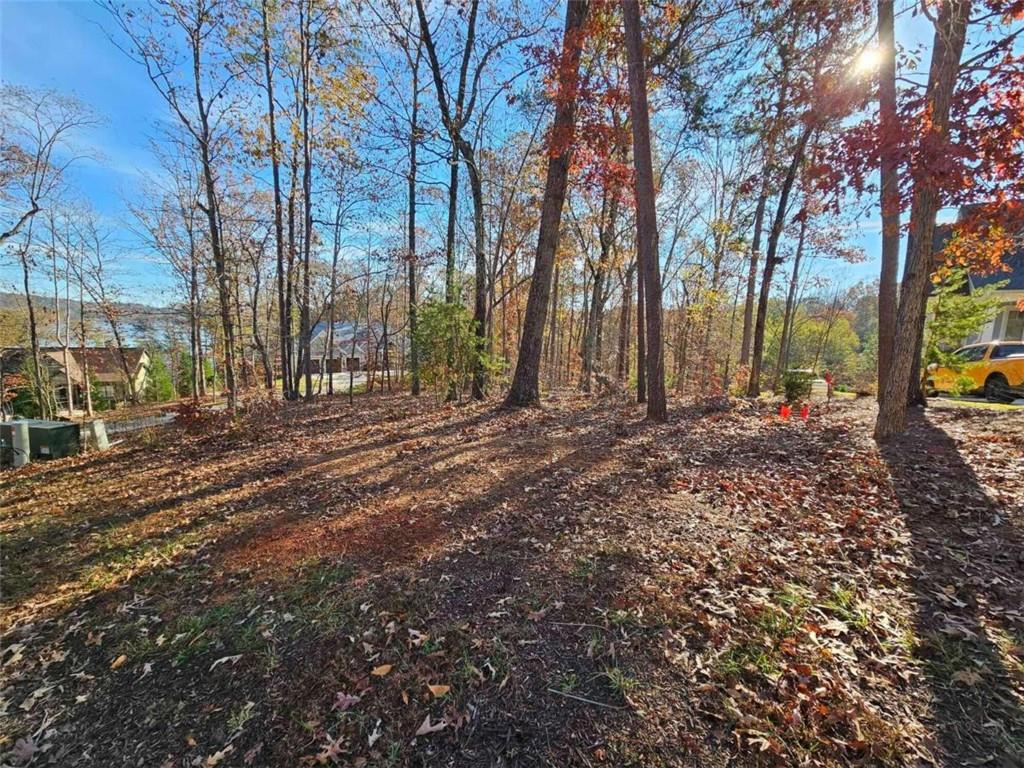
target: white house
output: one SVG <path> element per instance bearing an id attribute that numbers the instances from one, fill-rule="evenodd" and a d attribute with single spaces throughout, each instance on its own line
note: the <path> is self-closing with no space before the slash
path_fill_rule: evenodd
<path id="1" fill-rule="evenodd" d="M 990 341 L 1024 341 L 1024 312 L 1020 308 L 1024 298 L 1024 247 L 1020 247 L 1006 262 L 1011 271 L 984 275 L 968 274 L 968 289 L 973 291 L 986 285 L 1006 281 L 1006 285 L 996 290 L 995 295 L 1001 302 L 999 309 L 993 318 L 979 333 L 968 339 L 966 343 L 974 343 Z"/>
<path id="2" fill-rule="evenodd" d="M 1024 341 L 1024 313 L 1021 308 L 1024 297 L 1024 244 L 1022 244 L 1004 260 L 1007 270 L 986 274 L 969 273 L 967 289 L 970 293 L 989 284 L 1005 283 L 1002 287 L 996 290 L 994 295 L 1001 301 L 995 316 L 977 333 L 964 340 L 964 344 L 981 343 L 991 341 Z M 939 225 L 935 231 L 935 248 L 937 252 L 943 249 L 954 228 L 950 225 Z M 967 214 L 967 207 L 960 209 L 960 218 Z"/>
<path id="3" fill-rule="evenodd" d="M 310 366 L 313 373 L 319 373 L 322 360 L 326 372 L 335 373 L 347 370 L 350 361 L 354 370 L 368 370 L 372 368 L 378 368 L 383 356 L 383 327 L 375 321 L 369 329 L 365 324 L 358 325 L 347 322 L 334 323 L 333 334 L 328 323 L 320 322 L 313 327 L 310 344 L 311 354 Z M 393 364 L 398 361 L 394 358 L 396 347 L 394 336 L 388 338 L 389 359 Z"/>

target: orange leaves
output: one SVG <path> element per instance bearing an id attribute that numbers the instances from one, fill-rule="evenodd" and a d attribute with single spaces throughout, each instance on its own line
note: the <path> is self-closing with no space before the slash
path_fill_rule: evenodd
<path id="1" fill-rule="evenodd" d="M 957 268 L 966 268 L 973 272 L 983 274 L 992 274 L 1007 270 L 1006 259 L 1017 249 L 1019 234 L 1024 226 L 1024 204 L 1016 200 L 969 208 L 969 213 L 954 225 L 953 232 L 942 253 L 942 262 L 934 278 L 940 281 L 947 276 L 950 270 Z"/>

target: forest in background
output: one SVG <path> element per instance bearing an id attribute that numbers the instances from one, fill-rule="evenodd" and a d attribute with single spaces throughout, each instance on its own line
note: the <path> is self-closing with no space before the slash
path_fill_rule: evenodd
<path id="1" fill-rule="evenodd" d="M 319 323 L 364 325 L 381 352 L 381 369 L 400 369 L 414 394 L 425 384 L 452 400 L 508 392 L 510 404 L 534 402 L 541 388 L 630 389 L 661 419 L 665 387 L 681 394 L 759 393 L 792 366 L 831 370 L 841 385 L 869 394 L 893 371 L 896 395 L 880 420 L 898 429 L 906 401 L 916 399 L 929 280 L 943 263 L 994 272 L 1017 242 L 1022 141 L 1011 125 L 1021 112 L 1020 3 L 992 0 L 938 4 L 791 1 L 766 7 L 728 0 L 638 6 L 580 2 L 556 3 L 368 4 L 218 0 L 170 0 L 129 7 L 108 1 L 105 33 L 163 100 L 167 113 L 154 127 L 152 149 L 161 166 L 126 204 L 122 223 L 151 260 L 174 277 L 173 320 L 141 340 L 164 354 L 180 390 L 202 398 L 212 368 L 234 406 L 240 392 L 262 388 L 296 400 L 317 394 L 310 341 Z M 70 93 L 31 90 L 8 82 L 4 87 L 3 248 L 21 274 L 26 306 L 4 320 L 5 344 L 84 346 L 130 333 L 118 307 L 140 277 L 118 272 L 127 244 L 72 183 L 77 135 L 104 118 Z M 851 242 L 860 215 L 884 208 L 882 262 L 878 285 L 843 285 L 841 265 L 865 258 Z M 970 203 L 974 214 L 958 219 L 954 241 L 939 258 L 931 246 L 937 211 Z M 37 293 L 53 296 L 50 313 L 30 300 Z M 908 245 L 898 281 L 900 239 Z"/>

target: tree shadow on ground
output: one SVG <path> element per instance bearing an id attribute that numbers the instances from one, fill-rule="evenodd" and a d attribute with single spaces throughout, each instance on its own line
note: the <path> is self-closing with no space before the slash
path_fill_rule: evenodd
<path id="1" fill-rule="evenodd" d="M 911 548 L 915 574 L 912 582 L 918 605 L 916 628 L 916 656 L 921 660 L 932 694 L 931 709 L 940 749 L 949 765 L 1024 765 L 1024 713 L 1020 704 L 1024 693 L 1024 669 L 1019 656 L 1024 638 L 1024 542 L 1017 526 L 1022 520 L 1006 519 L 984 490 L 983 484 L 950 435 L 922 414 L 914 414 L 903 437 L 883 446 L 881 453 L 889 468 L 898 503 L 912 537 Z"/>
<path id="2" fill-rule="evenodd" d="M 484 762 L 536 760 L 565 742 L 564 724 L 583 718 L 580 730 L 592 730 L 590 707 L 547 694 L 548 677 L 530 678 L 525 689 L 502 686 L 502 664 L 541 663 L 538 672 L 551 673 L 550 660 L 533 659 L 529 651 L 541 626 L 527 619 L 522 604 L 535 599 L 530 586 L 546 579 L 547 550 L 573 519 L 551 520 L 548 512 L 572 478 L 606 474 L 603 462 L 614 444 L 603 407 L 566 414 L 501 415 L 538 449 L 514 463 L 513 440 L 481 440 L 462 433 L 496 418 L 491 410 L 464 418 L 454 413 L 440 425 L 414 424 L 391 437 L 372 441 L 379 448 L 446 435 L 440 450 L 389 456 L 380 468 L 388 482 L 399 482 L 406 470 L 429 472 L 442 484 L 455 483 L 473 474 L 472 455 L 485 450 L 502 476 L 478 478 L 434 533 L 450 542 L 443 562 L 419 559 L 433 538 L 405 549 L 367 518 L 354 531 L 386 553 L 390 568 L 384 576 L 365 572 L 364 563 L 327 557 L 282 563 L 283 581 L 267 581 L 264 574 L 233 573 L 222 586 L 224 559 L 252 533 L 277 538 L 280 528 L 261 529 L 260 509 L 279 522 L 300 519 L 293 511 L 274 506 L 287 498 L 309 505 L 314 517 L 330 497 L 303 487 L 305 477 L 335 460 L 351 481 L 346 451 L 337 456 L 313 446 L 274 490 L 255 500 L 254 516 L 239 519 L 241 536 L 172 560 L 151 563 L 128 584 L 115 583 L 48 616 L 41 624 L 20 627 L 14 638 L 71 657 L 53 662 L 53 673 L 66 673 L 83 659 L 105 671 L 123 651 L 129 662 L 99 676 L 96 684 L 76 678 L 73 692 L 86 700 L 72 720 L 76 737 L 67 739 L 54 756 L 87 765 L 90 759 L 116 761 L 128 754 L 181 754 L 183 733 L 194 732 L 202 748 L 232 738 L 240 753 L 244 742 L 223 725 L 249 695 L 259 702 L 260 730 L 250 729 L 253 741 L 272 733 L 281 743 L 265 747 L 285 764 L 316 749 L 303 725 L 327 711 L 339 687 L 364 683 L 369 662 L 350 636 L 378 643 L 380 628 L 362 605 L 372 603 L 411 627 L 424 627 L 434 636 L 469 634 L 451 626 L 458 621 L 484 633 L 484 646 L 466 645 L 463 667 L 441 665 L 435 654 L 410 652 L 406 674 L 411 680 L 426 676 L 481 687 L 488 707 L 480 729 L 461 733 L 456 743 Z M 193 520 L 168 520 L 169 526 L 115 549 L 120 557 L 221 518 L 220 501 Z M 626 561 L 602 570 L 593 587 L 603 595 L 614 594 L 629 571 Z M 520 628 L 510 632 L 491 616 L 493 602 L 514 595 Z M 564 648 L 560 664 L 582 652 L 577 629 L 544 626 Z M 591 696 L 605 694 L 598 660 L 581 661 L 578 673 Z M 176 500 L 195 503 L 229 479 L 217 472 Z M 399 686 L 382 689 L 387 709 L 402 710 Z M 16 683 L 17 701 L 30 701 L 31 677 Z M 143 497 L 131 504 L 128 517 L 154 511 Z M 544 451 L 549 429 L 558 433 L 557 456 Z M 484 531 L 501 541 L 474 552 Z M 72 757 L 81 744 L 92 744 L 87 758 Z M 245 661 L 217 666 L 212 662 L 237 655 Z M 373 724 L 357 721 L 363 742 Z M 380 480 L 375 477 L 362 480 L 377 493 Z M 448 751 L 423 744 L 424 752 Z M 267 464 L 257 463 L 251 469 L 265 472 Z M 358 572 L 359 587 L 347 586 Z M 607 471 L 611 489 L 618 483 Z M 140 667 L 147 658 L 153 671 Z"/>

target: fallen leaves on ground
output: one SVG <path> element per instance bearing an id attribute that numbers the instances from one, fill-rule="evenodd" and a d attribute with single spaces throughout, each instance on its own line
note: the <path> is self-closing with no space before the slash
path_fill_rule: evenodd
<path id="1" fill-rule="evenodd" d="M 635 404 L 562 395 L 539 410 L 499 411 L 490 403 L 460 407 L 396 396 L 262 408 L 228 427 L 218 422 L 118 446 L 108 453 L 36 465 L 0 477 L 5 558 L 0 759 L 14 765 L 166 764 L 219 765 L 517 764 L 792 765 L 1024 763 L 1024 543 L 1024 423 L 1014 414 L 945 410 L 914 421 L 905 439 L 879 450 L 870 439 L 871 403 L 841 403 L 804 421 L 780 422 L 769 403 L 676 403 L 668 426 L 647 425 Z M 33 501 L 44 487 L 52 502 L 43 513 Z"/>

